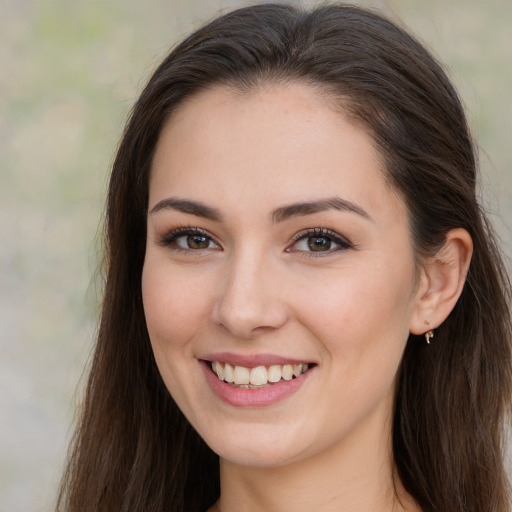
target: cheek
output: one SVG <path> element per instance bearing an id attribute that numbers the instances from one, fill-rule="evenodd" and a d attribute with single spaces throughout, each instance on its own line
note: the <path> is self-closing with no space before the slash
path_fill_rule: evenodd
<path id="1" fill-rule="evenodd" d="M 184 345 L 193 335 L 195 330 L 206 314 L 206 297 L 204 291 L 204 283 L 197 282 L 192 278 L 188 278 L 185 272 L 154 261 L 149 256 L 145 263 L 142 278 L 142 294 L 147 327 L 155 352 L 160 348 L 170 349 L 174 346 Z"/>
<path id="2" fill-rule="evenodd" d="M 195 389 L 191 382 L 198 377 L 191 369 L 191 362 L 195 366 L 196 362 L 193 351 L 193 341 L 200 331 L 205 319 L 208 318 L 204 289 L 198 279 L 188 275 L 183 269 L 177 268 L 164 259 L 148 254 L 146 258 L 142 276 L 142 296 L 147 327 L 154 355 L 159 371 L 168 390 L 185 415 L 190 418 L 193 401 L 190 397 L 190 389 Z"/>
<path id="3" fill-rule="evenodd" d="M 326 384 L 323 410 L 328 411 L 326 423 L 331 423 L 335 432 L 338 424 L 348 428 L 375 409 L 384 400 L 393 396 L 396 375 L 408 337 L 409 318 L 412 304 L 411 281 L 406 271 L 402 276 L 390 275 L 374 265 L 371 271 L 368 266 L 365 272 L 355 272 L 334 284 L 324 283 L 314 300 L 303 300 L 302 306 L 307 327 L 322 344 L 325 367 L 329 369 L 330 379 Z M 352 412 L 347 417 L 347 410 Z"/>
<path id="4" fill-rule="evenodd" d="M 378 358 L 381 352 L 389 349 L 401 351 L 408 336 L 409 321 L 413 308 L 413 295 L 412 284 L 413 267 L 404 262 L 403 271 L 397 273 L 389 272 L 393 265 L 375 264 L 345 272 L 337 279 L 332 278 L 319 282 L 313 287 L 306 287 L 311 293 L 302 293 L 296 297 L 302 311 L 302 315 L 309 327 L 323 343 L 332 356 L 337 355 L 359 357 L 370 351 Z M 341 361 L 347 361 L 345 356 Z"/>

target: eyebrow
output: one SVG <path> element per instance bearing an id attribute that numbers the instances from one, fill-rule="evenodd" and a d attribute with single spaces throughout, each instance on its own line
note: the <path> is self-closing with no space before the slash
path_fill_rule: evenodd
<path id="1" fill-rule="evenodd" d="M 355 213 L 368 220 L 372 220 L 368 213 L 363 209 L 354 203 L 338 197 L 329 198 L 312 201 L 295 203 L 274 209 L 270 216 L 273 223 L 279 223 L 294 217 L 309 215 L 329 210 L 335 210 Z M 163 210 L 173 210 L 219 222 L 223 219 L 222 215 L 218 209 L 206 205 L 198 201 L 187 199 L 181 199 L 170 197 L 160 201 L 152 208 L 150 213 L 153 214 Z"/>
<path id="2" fill-rule="evenodd" d="M 308 215 L 329 210 L 334 210 L 350 212 L 357 214 L 369 220 L 372 220 L 368 213 L 363 209 L 354 203 L 338 197 L 329 198 L 313 201 L 290 204 L 276 209 L 272 212 L 271 216 L 273 223 L 279 223 L 294 217 Z"/>
<path id="3" fill-rule="evenodd" d="M 208 206 L 200 202 L 192 200 L 169 197 L 160 201 L 152 208 L 150 213 L 153 214 L 162 210 L 173 210 L 188 214 L 194 215 L 200 217 L 215 221 L 219 221 L 222 220 L 222 215 L 218 209 Z"/>

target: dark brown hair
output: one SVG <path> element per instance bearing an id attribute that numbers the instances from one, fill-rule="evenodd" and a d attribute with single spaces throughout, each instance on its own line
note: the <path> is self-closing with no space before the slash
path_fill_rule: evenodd
<path id="1" fill-rule="evenodd" d="M 327 5 L 307 12 L 290 5 L 266 4 L 236 10 L 212 21 L 179 44 L 155 71 L 134 107 L 115 159 L 109 187 L 106 223 L 106 285 L 96 350 L 69 462 L 61 489 L 58 510 L 71 512 L 156 511 L 205 511 L 219 496 L 218 459 L 191 428 L 168 393 L 157 370 L 146 329 L 141 296 L 141 276 L 145 254 L 148 175 L 161 127 L 181 102 L 204 89 L 222 83 L 242 91 L 268 84 L 297 81 L 323 88 L 349 118 L 369 131 L 385 161 L 388 182 L 401 194 L 408 208 L 413 241 L 418 260 L 439 250 L 450 228 L 465 228 L 473 238 L 474 252 L 463 294 L 449 317 L 439 328 L 430 346 L 411 334 L 398 375 L 393 428 L 393 449 L 397 472 L 404 485 L 425 512 L 506 512 L 509 508 L 509 485 L 503 462 L 504 419 L 508 416 L 511 394 L 511 351 L 510 284 L 492 231 L 476 198 L 476 156 L 460 100 L 439 64 L 412 36 L 380 15 L 353 6 Z"/>

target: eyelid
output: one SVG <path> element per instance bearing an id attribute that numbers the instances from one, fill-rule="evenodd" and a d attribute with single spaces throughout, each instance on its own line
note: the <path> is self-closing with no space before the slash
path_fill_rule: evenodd
<path id="1" fill-rule="evenodd" d="M 186 249 L 173 244 L 178 237 L 189 235 L 197 235 L 204 236 L 208 238 L 221 249 L 222 249 L 221 245 L 211 233 L 202 228 L 190 226 L 181 226 L 172 229 L 157 239 L 157 244 L 163 247 L 168 247 L 172 246 L 172 250 L 198 253 L 205 251 L 212 250 L 211 248 L 201 249 Z"/>
<path id="2" fill-rule="evenodd" d="M 345 237 L 334 231 L 327 228 L 320 228 L 311 228 L 303 230 L 297 233 L 292 237 L 290 246 L 286 250 L 286 252 L 300 252 L 309 257 L 317 257 L 326 256 L 337 252 L 355 248 L 354 245 Z M 341 247 L 332 250 L 315 252 L 298 250 L 294 251 L 291 247 L 297 242 L 307 237 L 324 237 L 329 238 Z"/>
<path id="3" fill-rule="evenodd" d="M 297 233 L 291 238 L 291 242 L 285 250 L 285 252 L 297 252 L 306 257 L 318 257 L 327 256 L 343 250 L 354 249 L 354 245 L 345 237 L 330 229 L 316 227 L 302 230 Z M 157 239 L 157 244 L 163 247 L 170 247 L 176 251 L 199 254 L 205 251 L 218 250 L 222 250 L 222 246 L 213 234 L 203 228 L 190 226 L 178 226 L 168 231 Z M 297 242 L 308 237 L 324 237 L 329 238 L 340 247 L 324 251 L 306 251 L 299 249 L 293 249 L 293 245 Z M 209 238 L 218 248 L 194 249 L 181 247 L 173 243 L 179 238 L 187 235 L 199 235 Z"/>

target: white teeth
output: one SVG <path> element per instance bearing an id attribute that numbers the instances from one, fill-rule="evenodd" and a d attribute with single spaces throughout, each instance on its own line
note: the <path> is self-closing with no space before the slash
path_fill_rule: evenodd
<path id="1" fill-rule="evenodd" d="M 233 383 L 234 381 L 234 367 L 227 363 L 225 363 L 224 368 L 224 380 L 229 383 Z"/>
<path id="2" fill-rule="evenodd" d="M 213 361 L 211 366 L 213 371 L 219 379 L 236 385 L 245 388 L 255 388 L 268 385 L 270 383 L 276 383 L 282 380 L 288 381 L 298 377 L 309 369 L 309 364 L 283 365 L 272 365 L 268 367 L 261 366 L 250 368 L 239 366 L 233 366 L 227 363 L 222 363 L 218 361 Z"/>
<path id="3" fill-rule="evenodd" d="M 296 377 L 300 376 L 303 372 L 303 365 L 301 364 L 297 365 L 293 365 L 293 375 Z"/>
<path id="4" fill-rule="evenodd" d="M 257 385 L 264 385 L 268 383 L 268 374 L 266 368 L 262 366 L 251 369 L 250 374 L 250 384 Z"/>
<path id="5" fill-rule="evenodd" d="M 214 371 L 217 375 L 219 379 L 224 380 L 225 378 L 225 374 L 224 369 L 221 364 L 220 362 L 214 362 L 212 366 L 212 367 Z"/>
<path id="6" fill-rule="evenodd" d="M 282 371 L 282 378 L 285 380 L 291 380 L 293 377 L 293 369 L 292 365 L 284 365 Z"/>
<path id="7" fill-rule="evenodd" d="M 234 383 L 238 385 L 245 384 L 249 384 L 250 382 L 250 371 L 248 368 L 239 366 L 235 366 L 234 371 Z"/>
<path id="8" fill-rule="evenodd" d="M 279 382 L 280 379 L 281 381 L 282 374 L 280 365 L 273 365 L 268 368 L 268 381 L 274 383 Z"/>

